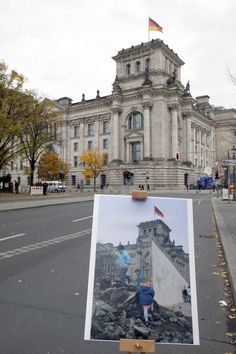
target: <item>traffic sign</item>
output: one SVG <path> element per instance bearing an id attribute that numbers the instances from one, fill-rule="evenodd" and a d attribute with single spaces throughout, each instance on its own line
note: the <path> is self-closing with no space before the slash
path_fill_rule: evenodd
<path id="1" fill-rule="evenodd" d="M 222 165 L 225 166 L 232 166 L 236 165 L 236 159 L 234 160 L 222 160 Z"/>

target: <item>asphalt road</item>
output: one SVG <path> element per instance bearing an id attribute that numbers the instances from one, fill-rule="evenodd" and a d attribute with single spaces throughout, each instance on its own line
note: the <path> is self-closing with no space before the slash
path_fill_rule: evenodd
<path id="1" fill-rule="evenodd" d="M 119 352 L 119 343 L 83 341 L 87 290 L 90 244 L 93 202 L 85 202 L 12 211 L 0 213 L 0 354 L 70 354 L 85 353 L 109 354 Z M 157 344 L 155 351 L 159 354 L 232 353 L 235 349 L 230 343 L 231 338 L 224 334 L 233 331 L 227 308 L 220 306 L 219 301 L 223 300 L 230 301 L 230 295 L 225 285 L 226 275 L 219 240 L 208 195 L 197 196 L 193 202 L 194 214 L 195 252 L 200 342 L 200 346 Z"/>

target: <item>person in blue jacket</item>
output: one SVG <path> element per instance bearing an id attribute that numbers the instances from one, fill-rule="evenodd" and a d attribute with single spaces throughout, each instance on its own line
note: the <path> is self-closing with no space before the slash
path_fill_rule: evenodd
<path id="1" fill-rule="evenodd" d="M 131 258 L 127 252 L 125 251 L 124 246 L 120 244 L 117 248 L 118 252 L 116 252 L 117 257 L 118 255 L 120 270 L 120 277 L 121 287 L 125 287 L 126 285 L 126 281 L 125 283 L 126 278 L 127 274 L 126 276 L 130 263 L 131 265 Z"/>
<path id="2" fill-rule="evenodd" d="M 155 292 L 152 286 L 152 281 L 149 279 L 144 279 L 140 286 L 139 285 L 136 291 L 136 295 L 138 296 L 139 301 L 143 308 L 143 312 L 146 325 L 147 323 L 148 325 L 148 310 L 153 308 L 153 304 Z"/>

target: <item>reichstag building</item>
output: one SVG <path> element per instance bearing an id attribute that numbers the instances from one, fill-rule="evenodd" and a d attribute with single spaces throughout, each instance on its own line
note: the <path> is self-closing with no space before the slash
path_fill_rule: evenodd
<path id="1" fill-rule="evenodd" d="M 195 184 L 197 177 L 215 173 L 218 166 L 219 161 L 228 157 L 230 149 L 236 142 L 236 110 L 222 107 L 215 107 L 210 104 L 210 97 L 206 94 L 193 99 L 189 82 L 185 83 L 181 82 L 181 67 L 185 64 L 181 58 L 160 39 L 157 39 L 121 50 L 112 58 L 116 63 L 116 71 L 111 94 L 107 96 L 101 96 L 99 91 L 94 99 L 86 100 L 84 94 L 80 102 L 73 103 L 72 99 L 67 97 L 60 98 L 56 102 L 58 109 L 63 113 L 62 134 L 63 145 L 57 149 L 62 159 L 70 164 L 70 171 L 66 181 L 68 188 L 87 187 L 94 182 L 85 179 L 82 173 L 84 167 L 80 164 L 79 157 L 84 150 L 97 150 L 108 154 L 108 165 L 97 179 L 97 187 L 103 186 L 115 191 L 123 190 L 128 185 L 137 188 L 140 184 L 153 190 L 160 189 L 184 189 L 186 185 Z M 16 180 L 20 176 L 19 171 L 9 171 Z M 129 180 L 124 175 L 124 171 L 129 171 Z M 28 179 L 22 175 L 21 182 Z"/>

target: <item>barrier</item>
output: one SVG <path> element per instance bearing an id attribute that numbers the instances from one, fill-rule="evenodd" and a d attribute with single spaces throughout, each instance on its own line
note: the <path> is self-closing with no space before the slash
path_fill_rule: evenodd
<path id="1" fill-rule="evenodd" d="M 43 187 L 41 186 L 31 186 L 30 194 L 33 195 L 43 195 Z"/>

